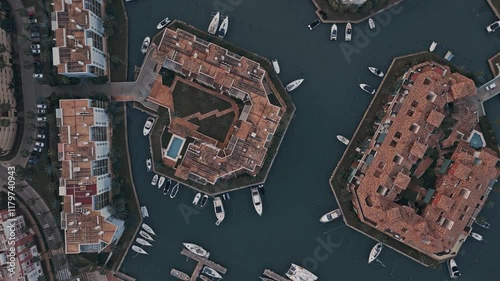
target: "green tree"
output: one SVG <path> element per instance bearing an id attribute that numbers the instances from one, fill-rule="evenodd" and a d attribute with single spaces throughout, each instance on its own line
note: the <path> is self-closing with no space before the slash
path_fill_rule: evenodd
<path id="1" fill-rule="evenodd" d="M 0 126 L 7 127 L 9 127 L 11 124 L 11 120 L 6 118 L 4 118 L 0 120 Z"/>
<path id="2" fill-rule="evenodd" d="M 9 111 L 12 107 L 12 105 L 8 102 L 4 102 L 0 104 L 0 111 L 5 112 Z"/>
<path id="3" fill-rule="evenodd" d="M 128 216 L 128 212 L 125 201 L 123 198 L 115 198 L 111 203 L 110 208 L 110 212 L 113 217 L 119 219 L 126 219 Z"/>
<path id="4" fill-rule="evenodd" d="M 123 63 L 123 62 L 119 56 L 115 54 L 112 55 L 111 55 L 109 59 L 110 61 L 111 68 L 116 68 L 120 67 Z"/>
<path id="5" fill-rule="evenodd" d="M 106 14 L 103 21 L 103 26 L 105 30 L 106 35 L 109 36 L 113 36 L 115 30 L 118 26 L 118 22 L 113 14 Z"/>
<path id="6" fill-rule="evenodd" d="M 47 163 L 47 165 L 45 167 L 45 172 L 50 176 L 55 175 L 57 170 L 51 163 Z"/>
<path id="7" fill-rule="evenodd" d="M 54 193 L 58 186 L 55 182 L 50 182 L 47 186 L 47 187 L 49 191 L 49 192 Z"/>
<path id="8" fill-rule="evenodd" d="M 29 156 L 30 154 L 30 152 L 28 150 L 24 149 L 21 151 L 21 156 L 25 158 Z"/>

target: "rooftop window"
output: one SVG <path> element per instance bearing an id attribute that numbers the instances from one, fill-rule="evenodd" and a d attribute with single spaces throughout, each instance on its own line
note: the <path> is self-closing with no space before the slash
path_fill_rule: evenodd
<path id="1" fill-rule="evenodd" d="M 428 93 L 426 99 L 431 102 L 434 102 L 435 98 L 436 100 L 437 95 L 431 91 L 431 92 Z"/>
<path id="2" fill-rule="evenodd" d="M 417 134 L 420 128 L 420 126 L 418 124 L 414 123 L 410 126 L 409 130 L 414 133 Z"/>
<path id="3" fill-rule="evenodd" d="M 401 132 L 397 131 L 395 134 L 395 138 L 399 138 L 397 139 L 401 138 L 402 134 Z"/>
<path id="4" fill-rule="evenodd" d="M 411 104 L 412 107 L 417 107 L 419 103 L 418 102 L 414 100 Z"/>
<path id="5" fill-rule="evenodd" d="M 397 163 L 399 165 L 402 163 L 403 159 L 403 157 L 397 154 L 397 156 L 396 154 L 393 160 L 393 162 Z"/>
<path id="6" fill-rule="evenodd" d="M 392 140 L 390 144 L 391 147 L 396 147 L 398 143 L 397 141 L 393 140 Z"/>
<path id="7" fill-rule="evenodd" d="M 431 80 L 427 78 L 426 77 L 423 83 L 425 85 L 429 85 L 431 82 Z"/>

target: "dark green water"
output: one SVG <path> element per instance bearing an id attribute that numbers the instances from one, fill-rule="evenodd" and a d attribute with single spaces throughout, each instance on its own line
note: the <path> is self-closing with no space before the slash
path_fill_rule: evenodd
<path id="1" fill-rule="evenodd" d="M 292 262 L 309 267 L 322 281 L 395 280 L 449 280 L 446 266 L 438 270 L 428 269 L 388 249 L 382 252 L 379 259 L 385 264 L 367 264 L 367 256 L 374 242 L 360 234 L 345 227 L 340 220 L 321 226 L 317 220 L 324 213 L 337 207 L 327 180 L 345 148 L 334 138 L 338 133 L 351 137 L 371 98 L 358 88 L 360 81 L 377 87 L 380 80 L 369 73 L 366 67 L 373 65 L 385 70 L 394 57 L 428 49 L 432 40 L 440 43 L 436 51 L 443 56 L 449 49 L 456 55 L 453 62 L 475 72 L 484 71 L 486 80 L 492 78 L 486 60 L 500 49 L 499 32 L 488 35 L 484 27 L 496 19 L 484 0 L 430 1 L 407 1 L 397 9 L 397 14 L 384 15 L 384 25 L 377 19 L 379 34 L 364 42 L 355 40 L 360 31 L 355 28 L 353 41 L 350 46 L 358 46 L 359 53 L 351 56 L 348 62 L 337 42 L 329 42 L 329 26 L 321 25 L 310 33 L 306 25 L 315 19 L 314 8 L 310 0 L 293 1 L 277 0 L 223 0 L 213 2 L 206 0 L 187 1 L 137 0 L 127 3 L 130 23 L 129 57 L 131 65 L 140 65 L 142 58 L 139 49 L 143 38 L 156 32 L 156 24 L 166 16 L 180 19 L 201 29 L 207 28 L 215 3 L 239 3 L 226 12 L 231 16 L 227 39 L 240 46 L 271 58 L 279 59 L 283 84 L 298 78 L 305 78 L 306 82 L 292 94 L 297 110 L 267 181 L 263 217 L 258 217 L 253 208 L 249 189 L 232 193 L 230 201 L 225 201 L 226 219 L 220 227 L 214 226 L 215 217 L 211 203 L 186 220 L 181 211 L 191 204 L 195 192 L 183 187 L 175 199 L 167 198 L 149 184 L 152 174 L 146 173 L 145 160 L 148 155 L 148 140 L 142 136 L 142 127 L 147 116 L 139 111 L 131 111 L 128 117 L 133 173 L 141 204 L 148 206 L 150 216 L 146 221 L 159 235 L 149 256 L 135 256 L 131 251 L 121 270 L 141 280 L 176 280 L 168 274 L 172 267 L 190 273 L 195 264 L 181 256 L 182 242 L 189 241 L 202 245 L 211 252 L 211 259 L 229 268 L 224 280 L 249 281 L 257 279 L 266 267 L 283 274 Z M 496 238 L 500 235 L 499 208 L 485 208 L 482 213 L 493 224 L 489 230 L 476 229 L 489 243 L 482 243 L 469 239 L 456 259 L 463 275 L 459 280 L 500 280 L 494 268 L 498 266 L 500 243 Z M 485 105 L 492 121 L 500 117 L 500 96 Z M 324 241 L 330 241 L 335 248 L 324 249 Z M 491 193 L 490 199 L 500 205 L 497 194 Z M 339 28 L 343 34 L 344 25 Z"/>

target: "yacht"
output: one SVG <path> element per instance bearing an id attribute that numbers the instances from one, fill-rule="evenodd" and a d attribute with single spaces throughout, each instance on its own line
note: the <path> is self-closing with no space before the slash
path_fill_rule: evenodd
<path id="1" fill-rule="evenodd" d="M 214 209 L 217 219 L 217 220 L 219 223 L 223 221 L 225 217 L 225 213 L 223 205 L 221 198 L 217 196 L 218 197 L 215 197 L 213 201 Z"/>
<path id="2" fill-rule="evenodd" d="M 179 185 L 181 184 L 177 183 L 173 186 L 171 193 L 170 192 L 170 197 L 171 199 L 175 198 L 176 195 L 179 189 Z"/>
<path id="3" fill-rule="evenodd" d="M 149 46 L 150 44 L 150 37 L 146 37 L 143 41 L 141 48 L 141 52 L 144 54 L 146 54 Z"/>
<path id="4" fill-rule="evenodd" d="M 162 29 L 172 21 L 167 17 L 166 18 L 159 22 L 157 26 L 157 29 L 160 30 Z"/>
<path id="5" fill-rule="evenodd" d="M 375 75 L 379 77 L 383 77 L 384 76 L 384 72 L 383 72 L 380 70 L 374 67 L 368 67 L 369 71 Z"/>
<path id="6" fill-rule="evenodd" d="M 141 209 L 140 207 L 142 218 L 150 217 L 149 216 L 148 211 L 146 207 L 147 206 L 141 206 Z"/>
<path id="7" fill-rule="evenodd" d="M 336 209 L 334 210 L 329 212 L 325 214 L 320 218 L 320 222 L 325 223 L 329 222 L 335 219 L 340 217 L 341 216 L 341 212 L 340 209 Z"/>
<path id="8" fill-rule="evenodd" d="M 372 262 L 377 259 L 377 258 L 381 252 L 383 247 L 383 244 L 381 243 L 377 243 L 372 249 L 370 252 L 368 262 L 370 264 Z"/>
<path id="9" fill-rule="evenodd" d="M 337 40 L 337 25 L 335 24 L 333 24 L 331 28 L 330 39 L 330 40 L 334 41 Z"/>
<path id="10" fill-rule="evenodd" d="M 280 67 L 278 61 L 275 59 L 273 59 L 272 62 L 273 67 L 276 73 L 279 74 L 280 72 Z"/>
<path id="11" fill-rule="evenodd" d="M 189 275 L 176 269 L 171 269 L 170 274 L 178 279 L 185 281 L 189 281 L 190 279 Z"/>
<path id="12" fill-rule="evenodd" d="M 202 208 L 204 208 L 206 205 L 208 201 L 208 197 L 209 199 L 208 195 L 205 194 L 201 199 L 200 206 Z"/>
<path id="13" fill-rule="evenodd" d="M 286 90 L 289 92 L 293 91 L 294 90 L 298 87 L 303 83 L 304 79 L 298 79 L 296 80 L 295 80 L 290 83 L 286 86 Z"/>
<path id="14" fill-rule="evenodd" d="M 292 263 L 291 266 L 287 272 L 286 275 L 288 277 L 293 281 L 305 281 L 316 280 L 319 278 L 318 277 L 309 271 L 302 267 Z"/>
<path id="15" fill-rule="evenodd" d="M 374 30 L 376 28 L 374 20 L 371 18 L 370 17 L 368 21 L 370 30 Z"/>
<path id="16" fill-rule="evenodd" d="M 147 119 L 143 129 L 143 135 L 146 136 L 150 133 L 151 130 L 155 121 L 156 120 L 152 117 L 148 117 L 148 119 Z"/>
<path id="17" fill-rule="evenodd" d="M 438 44 L 437 42 L 433 41 L 429 49 L 430 52 L 433 52 Z"/>
<path id="18" fill-rule="evenodd" d="M 163 185 L 165 181 L 165 177 L 161 176 L 158 182 L 158 189 L 160 189 Z"/>
<path id="19" fill-rule="evenodd" d="M 459 271 L 458 267 L 454 259 L 452 259 L 448 261 L 448 266 L 450 277 L 450 278 L 454 279 L 460 277 L 461 275 Z"/>
<path id="20" fill-rule="evenodd" d="M 146 162 L 147 167 L 148 171 L 151 171 L 152 165 L 151 159 L 147 159 Z"/>
<path id="21" fill-rule="evenodd" d="M 220 12 L 218 12 L 213 16 L 208 28 L 208 33 L 212 34 L 213 36 L 217 31 L 217 29 L 219 25 L 220 16 Z"/>
<path id="22" fill-rule="evenodd" d="M 222 279 L 222 276 L 215 270 L 207 266 L 204 266 L 202 272 L 204 274 L 213 278 L 217 278 Z"/>
<path id="23" fill-rule="evenodd" d="M 350 141 L 350 140 L 341 135 L 338 135 L 336 136 L 339 141 L 346 145 L 348 145 Z"/>
<path id="24" fill-rule="evenodd" d="M 139 244 L 143 245 L 144 246 L 151 246 L 153 245 L 149 243 L 149 242 L 142 238 L 136 238 L 136 242 Z"/>
<path id="25" fill-rule="evenodd" d="M 145 250 L 139 247 L 140 246 L 133 245 L 132 247 L 132 251 L 133 250 L 138 253 L 141 254 L 148 254 Z"/>
<path id="26" fill-rule="evenodd" d="M 139 232 L 140 236 L 141 236 L 145 239 L 150 241 L 154 241 L 154 240 L 151 235 L 146 232 L 147 231 L 140 230 Z"/>
<path id="27" fill-rule="evenodd" d="M 351 41 L 352 35 L 352 27 L 351 23 L 347 23 L 345 31 L 345 41 Z"/>
<path id="28" fill-rule="evenodd" d="M 193 205 L 197 205 L 201 197 L 201 193 L 197 193 L 194 198 L 192 203 Z"/>
<path id="29" fill-rule="evenodd" d="M 217 34 L 220 39 L 224 38 L 228 30 L 228 16 L 225 16 L 218 30 Z"/>
<path id="30" fill-rule="evenodd" d="M 251 192 L 253 204 L 256 211 L 261 217 L 263 210 L 262 201 L 258 189 L 254 187 L 255 188 L 251 188 Z"/>
<path id="31" fill-rule="evenodd" d="M 183 246 L 190 251 L 195 254 L 202 257 L 208 258 L 210 254 L 209 252 L 202 248 L 202 247 L 192 243 L 183 243 Z"/>
<path id="32" fill-rule="evenodd" d="M 149 233 L 153 235 L 157 235 L 156 234 L 150 226 L 145 223 L 142 223 L 142 228 Z"/>
<path id="33" fill-rule="evenodd" d="M 366 84 L 361 84 L 359 85 L 362 90 L 368 93 L 373 95 L 375 93 L 375 89 L 370 86 Z"/>
<path id="34" fill-rule="evenodd" d="M 157 185 L 158 179 L 159 177 L 156 173 L 152 179 L 151 183 L 153 186 Z"/>

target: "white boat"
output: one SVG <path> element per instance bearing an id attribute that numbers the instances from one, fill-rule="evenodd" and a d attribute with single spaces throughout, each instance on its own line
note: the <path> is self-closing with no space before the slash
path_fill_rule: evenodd
<path id="1" fill-rule="evenodd" d="M 154 240 L 151 235 L 146 232 L 147 231 L 140 230 L 139 232 L 140 236 L 141 236 L 145 239 L 149 240 L 150 241 L 154 241 Z"/>
<path id="2" fill-rule="evenodd" d="M 330 39 L 331 40 L 337 40 L 337 25 L 335 24 L 333 24 L 331 28 Z"/>
<path id="3" fill-rule="evenodd" d="M 263 212 L 263 207 L 261 197 L 258 188 L 254 188 L 251 188 L 251 192 L 253 204 L 255 209 L 257 213 L 261 216 Z"/>
<path id="4" fill-rule="evenodd" d="M 305 281 L 316 280 L 319 278 L 318 277 L 309 271 L 302 267 L 292 263 L 291 266 L 287 272 L 286 275 L 288 277 L 293 281 Z"/>
<path id="5" fill-rule="evenodd" d="M 201 200 L 200 205 L 201 208 L 204 208 L 206 205 L 208 201 L 208 197 L 209 199 L 208 195 L 204 195 Z"/>
<path id="6" fill-rule="evenodd" d="M 209 252 L 202 248 L 202 247 L 192 243 L 183 243 L 184 247 L 193 253 L 199 256 L 208 258 L 210 254 Z"/>
<path id="7" fill-rule="evenodd" d="M 149 242 L 142 238 L 136 238 L 136 242 L 139 244 L 146 246 L 151 246 L 153 245 L 149 243 Z"/>
<path id="8" fill-rule="evenodd" d="M 217 29 L 219 25 L 220 16 L 220 12 L 218 12 L 213 16 L 208 28 L 208 33 L 212 34 L 213 36 L 217 31 Z"/>
<path id="9" fill-rule="evenodd" d="M 370 17 L 368 21 L 370 30 L 374 30 L 376 28 L 374 20 L 371 18 Z"/>
<path id="10" fill-rule="evenodd" d="M 338 135 L 336 136 L 339 141 L 346 145 L 348 145 L 350 141 L 350 140 L 341 135 Z"/>
<path id="11" fill-rule="evenodd" d="M 145 223 L 142 223 L 142 228 L 149 233 L 153 235 L 157 235 L 156 234 L 150 226 Z"/>
<path id="12" fill-rule="evenodd" d="M 201 193 L 197 193 L 194 198 L 192 203 L 193 205 L 197 205 L 201 197 Z"/>
<path id="13" fill-rule="evenodd" d="M 381 252 L 383 247 L 383 244 L 381 243 L 377 243 L 372 249 L 370 252 L 368 262 L 370 264 L 372 262 L 377 259 L 377 258 Z"/>
<path id="14" fill-rule="evenodd" d="M 139 247 L 140 246 L 133 245 L 132 247 L 132 251 L 133 250 L 138 253 L 141 254 L 148 254 L 145 250 Z"/>
<path id="15" fill-rule="evenodd" d="M 374 67 L 368 67 L 369 71 L 375 75 L 379 77 L 383 77 L 384 76 L 384 72 Z"/>
<path id="16" fill-rule="evenodd" d="M 450 61 L 452 60 L 454 56 L 452 52 L 450 51 L 449 51 L 445 54 L 444 58 L 449 61 Z"/>
<path id="17" fill-rule="evenodd" d="M 146 207 L 147 206 L 141 206 L 141 214 L 143 218 L 149 217 L 148 211 Z"/>
<path id="18" fill-rule="evenodd" d="M 189 281 L 190 279 L 189 275 L 176 269 L 171 269 L 170 274 L 175 277 L 181 280 L 185 281 Z"/>
<path id="19" fill-rule="evenodd" d="M 458 267 L 454 259 L 452 259 L 447 262 L 450 276 L 452 279 L 460 277 L 461 275 L 459 271 Z"/>
<path id="20" fill-rule="evenodd" d="M 290 92 L 296 89 L 297 88 L 303 83 L 304 79 L 298 79 L 296 80 L 295 80 L 290 83 L 286 86 L 286 90 L 289 92 Z"/>
<path id="21" fill-rule="evenodd" d="M 218 30 L 217 34 L 220 39 L 224 38 L 228 30 L 228 16 L 225 16 Z"/>
<path id="22" fill-rule="evenodd" d="M 145 123 L 143 130 L 143 135 L 146 136 L 149 134 L 152 128 L 155 121 L 156 120 L 152 117 L 148 117 L 148 118 Z"/>
<path id="23" fill-rule="evenodd" d="M 223 205 L 221 198 L 217 196 L 218 197 L 215 197 L 213 201 L 214 209 L 217 219 L 219 223 L 223 221 L 225 217 L 225 213 Z"/>
<path id="24" fill-rule="evenodd" d="M 361 84 L 359 85 L 362 90 L 368 93 L 373 95 L 375 93 L 375 89 L 370 86 L 366 84 Z"/>
<path id="25" fill-rule="evenodd" d="M 159 22 L 157 26 L 157 29 L 160 30 L 162 29 L 172 21 L 167 17 L 166 18 Z"/>
<path id="26" fill-rule="evenodd" d="M 335 219 L 340 217 L 341 216 L 341 212 L 340 209 L 336 209 L 334 210 L 329 212 L 325 214 L 320 218 L 320 222 L 325 223 L 329 222 Z"/>
<path id="27" fill-rule="evenodd" d="M 482 236 L 483 235 L 481 235 L 477 233 L 472 232 L 470 235 L 475 239 L 479 241 L 485 241 Z"/>
<path id="28" fill-rule="evenodd" d="M 158 189 L 160 189 L 163 185 L 165 181 L 165 177 L 161 176 L 158 182 Z"/>
<path id="29" fill-rule="evenodd" d="M 474 222 L 478 225 L 486 229 L 489 229 L 490 228 L 490 224 L 488 222 L 484 221 L 479 221 L 475 220 Z"/>
<path id="30" fill-rule="evenodd" d="M 170 194 L 170 198 L 173 198 L 171 199 L 175 198 L 176 195 L 179 189 L 179 185 L 181 184 L 177 183 L 176 183 L 173 187 Z"/>
<path id="31" fill-rule="evenodd" d="M 146 53 L 150 44 L 150 37 L 146 37 L 143 41 L 141 48 L 141 52 L 144 54 Z"/>
<path id="32" fill-rule="evenodd" d="M 273 59 L 272 62 L 273 67 L 276 73 L 279 74 L 280 72 L 280 67 L 278 61 L 275 59 Z"/>
<path id="33" fill-rule="evenodd" d="M 347 23 L 345 31 L 345 41 L 351 41 L 352 35 L 352 27 L 351 23 Z"/>
<path id="34" fill-rule="evenodd" d="M 157 185 L 158 179 L 159 177 L 156 173 L 152 179 L 151 183 L 153 186 Z"/>
<path id="35" fill-rule="evenodd" d="M 150 171 L 152 167 L 152 164 L 151 159 L 147 159 L 146 162 L 147 167 L 148 171 Z"/>
<path id="36" fill-rule="evenodd" d="M 433 52 L 438 44 L 438 43 L 433 41 L 429 49 L 430 52 Z"/>
<path id="37" fill-rule="evenodd" d="M 221 279 L 222 277 L 217 271 L 207 266 L 204 266 L 202 272 L 204 274 L 213 278 L 217 278 Z"/>

